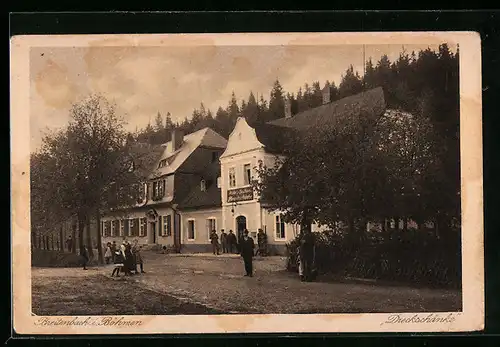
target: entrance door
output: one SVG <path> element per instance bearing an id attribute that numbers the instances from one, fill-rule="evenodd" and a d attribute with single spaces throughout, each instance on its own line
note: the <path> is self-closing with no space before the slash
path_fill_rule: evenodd
<path id="1" fill-rule="evenodd" d="M 243 231 L 247 228 L 246 221 L 246 217 L 242 216 L 238 216 L 236 219 L 236 225 L 238 244 L 243 237 Z"/>
<path id="2" fill-rule="evenodd" d="M 150 233 L 152 236 L 152 244 L 156 244 L 156 222 L 150 222 L 150 228 L 151 232 Z"/>

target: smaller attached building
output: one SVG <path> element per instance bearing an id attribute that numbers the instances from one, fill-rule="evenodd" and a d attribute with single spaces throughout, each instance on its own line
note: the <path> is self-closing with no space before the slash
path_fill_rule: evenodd
<path id="1" fill-rule="evenodd" d="M 215 229 L 219 235 L 222 227 L 221 192 L 220 183 L 220 165 L 218 161 L 210 165 L 202 174 L 198 183 L 194 185 L 187 197 L 178 206 L 181 215 L 182 227 L 182 252 L 208 252 L 211 250 L 210 243 L 210 232 Z"/>

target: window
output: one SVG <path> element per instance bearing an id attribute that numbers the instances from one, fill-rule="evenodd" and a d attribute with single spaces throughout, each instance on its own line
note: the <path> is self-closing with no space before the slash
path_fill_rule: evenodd
<path id="1" fill-rule="evenodd" d="M 217 230 L 216 227 L 216 219 L 214 218 L 210 218 L 206 220 L 206 224 L 207 230 L 208 239 L 210 242 L 210 235 L 213 230 Z"/>
<path id="2" fill-rule="evenodd" d="M 119 223 L 120 223 L 120 227 L 119 236 L 123 236 L 126 234 L 124 233 L 125 227 L 125 222 L 124 220 L 120 220 Z"/>
<path id="3" fill-rule="evenodd" d="M 104 221 L 103 228 L 103 236 L 106 237 L 107 237 L 111 236 L 110 232 L 111 226 L 111 221 Z"/>
<path id="4" fill-rule="evenodd" d="M 133 236 L 133 235 L 134 220 L 133 219 L 129 219 L 129 224 L 128 235 L 126 236 Z"/>
<path id="5" fill-rule="evenodd" d="M 234 168 L 230 168 L 229 171 L 229 187 L 235 187 L 236 185 L 236 181 L 235 170 Z"/>
<path id="6" fill-rule="evenodd" d="M 146 218 L 140 218 L 140 223 L 139 236 L 145 236 L 146 234 Z"/>
<path id="7" fill-rule="evenodd" d="M 275 231 L 276 239 L 285 239 L 285 224 L 281 217 L 282 216 L 277 215 L 275 218 L 276 221 L 275 226 Z"/>
<path id="8" fill-rule="evenodd" d="M 218 177 L 217 180 L 217 188 L 221 188 L 221 177 Z"/>
<path id="9" fill-rule="evenodd" d="M 250 164 L 245 164 L 244 167 L 244 184 L 246 185 L 250 185 L 251 181 L 251 171 Z"/>
<path id="10" fill-rule="evenodd" d="M 194 240 L 195 238 L 195 221 L 193 220 L 188 220 L 187 228 L 188 228 L 187 232 L 188 236 L 188 240 Z"/>
<path id="11" fill-rule="evenodd" d="M 202 192 L 206 191 L 206 182 L 205 180 L 201 180 L 200 185 L 200 186 Z"/>
<path id="12" fill-rule="evenodd" d="M 119 221 L 117 220 L 113 220 L 111 224 L 111 235 L 112 237 L 117 236 L 119 228 Z"/>
<path id="13" fill-rule="evenodd" d="M 167 159 L 164 159 L 160 161 L 158 167 L 159 168 L 165 167 L 167 164 Z"/>
<path id="14" fill-rule="evenodd" d="M 171 215 L 167 215 L 162 217 L 163 224 L 162 231 L 162 235 L 165 236 L 171 236 Z"/>
<path id="15" fill-rule="evenodd" d="M 158 180 L 153 182 L 152 193 L 153 197 L 152 195 L 153 200 L 159 200 L 164 197 L 165 193 L 166 180 Z"/>

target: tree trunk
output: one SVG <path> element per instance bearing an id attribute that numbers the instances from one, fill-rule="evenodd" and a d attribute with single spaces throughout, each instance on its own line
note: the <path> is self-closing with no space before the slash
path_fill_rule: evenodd
<path id="1" fill-rule="evenodd" d="M 54 250 L 55 250 L 54 234 L 52 232 L 51 237 L 51 249 Z"/>
<path id="2" fill-rule="evenodd" d="M 386 233 L 385 232 L 387 231 L 387 227 L 386 222 L 387 224 L 387 219 L 385 218 L 384 217 L 381 223 L 381 228 L 382 232 Z"/>
<path id="3" fill-rule="evenodd" d="M 96 228 L 97 238 L 98 260 L 101 265 L 104 261 L 103 254 L 102 243 L 100 227 L 100 214 L 98 209 L 97 208 L 95 215 Z"/>
<path id="4" fill-rule="evenodd" d="M 36 233 L 32 231 L 31 234 L 31 249 L 34 250 L 32 249 L 36 248 Z"/>
<path id="5" fill-rule="evenodd" d="M 79 216 L 78 219 L 78 234 L 79 248 L 80 254 L 83 254 L 84 236 L 85 221 L 83 216 Z"/>
<path id="6" fill-rule="evenodd" d="M 86 224 L 85 228 L 86 230 L 86 242 L 88 249 L 90 259 L 93 259 L 94 254 L 93 251 L 93 246 L 90 227 L 90 216 L 88 216 L 85 218 Z"/>
<path id="7" fill-rule="evenodd" d="M 408 229 L 408 219 L 409 218 L 405 217 L 403 219 L 403 230 L 405 233 Z"/>
<path id="8" fill-rule="evenodd" d="M 63 229 L 63 225 L 61 224 L 59 231 L 59 237 L 60 243 L 60 247 L 59 247 L 61 251 L 64 251 L 64 242 Z"/>
<path id="9" fill-rule="evenodd" d="M 76 249 L 77 243 L 76 245 L 77 240 L 76 235 L 77 223 L 78 222 L 74 221 L 72 223 L 72 243 L 73 243 L 71 251 L 72 253 L 76 254 Z"/>

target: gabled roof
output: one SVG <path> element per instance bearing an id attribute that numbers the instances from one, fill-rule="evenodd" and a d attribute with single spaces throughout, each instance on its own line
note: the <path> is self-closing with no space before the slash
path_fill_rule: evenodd
<path id="1" fill-rule="evenodd" d="M 200 180 L 200 184 L 195 184 L 184 200 L 179 203 L 178 208 L 182 210 L 183 209 L 202 208 L 219 207 L 222 205 L 221 194 L 221 189 L 217 187 L 217 179 L 220 175 L 221 170 L 220 163 L 217 161 L 207 167 Z M 201 179 L 205 180 L 206 184 L 206 191 L 201 191 Z"/>
<path id="2" fill-rule="evenodd" d="M 165 148 L 161 145 L 152 145 L 147 143 L 139 142 L 131 144 L 130 155 L 134 162 L 136 170 L 139 170 L 138 174 L 141 176 L 146 176 L 152 171 L 156 169 L 159 160 L 163 154 Z"/>
<path id="3" fill-rule="evenodd" d="M 341 121 L 347 117 L 354 117 L 362 114 L 373 115 L 380 115 L 384 113 L 386 106 L 382 87 L 378 87 L 367 91 L 351 96 L 311 109 L 299 113 L 289 118 L 281 118 L 267 123 L 273 125 L 298 129 L 303 130 L 315 127 L 321 127 L 334 124 Z"/>
<path id="4" fill-rule="evenodd" d="M 288 142 L 292 140 L 297 135 L 297 131 L 292 128 L 287 128 L 267 123 L 265 124 L 260 124 L 253 126 L 257 137 L 258 141 L 264 145 L 266 152 L 277 154 L 282 153 Z"/>
<path id="5" fill-rule="evenodd" d="M 157 162 L 156 168 L 152 174 L 152 176 L 161 176 L 173 173 L 182 165 L 195 149 L 201 146 L 224 149 L 227 144 L 227 140 L 210 128 L 207 127 L 192 133 L 184 136 L 182 145 L 178 150 L 172 153 L 172 140 L 162 145 L 164 149 L 163 153 Z M 166 159 L 167 163 L 164 167 L 158 167 L 159 162 Z"/>

